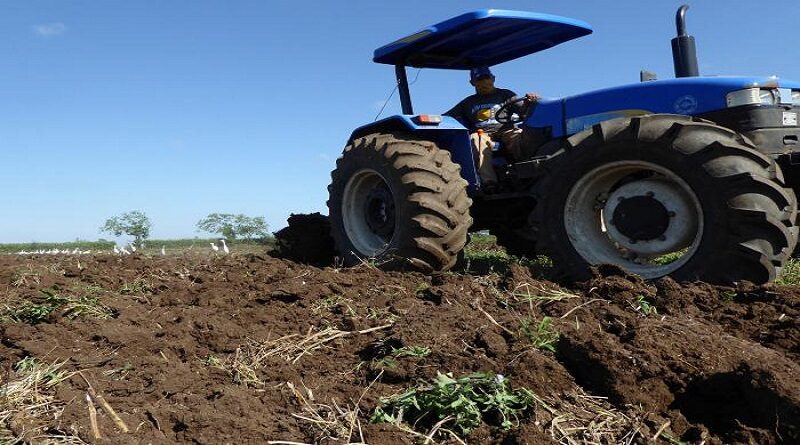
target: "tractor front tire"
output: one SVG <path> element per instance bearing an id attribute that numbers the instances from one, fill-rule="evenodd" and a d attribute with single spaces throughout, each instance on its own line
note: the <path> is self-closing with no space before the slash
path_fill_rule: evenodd
<path id="1" fill-rule="evenodd" d="M 538 250 L 552 259 L 555 266 L 567 279 L 580 280 L 589 278 L 591 265 L 614 264 L 650 279 L 668 275 L 680 281 L 697 280 L 727 284 L 744 280 L 762 284 L 775 279 L 797 244 L 797 202 L 794 192 L 785 186 L 782 174 L 775 161 L 757 151 L 750 141 L 729 129 L 696 118 L 672 115 L 651 115 L 606 121 L 569 138 L 553 159 L 551 174 L 538 184 L 537 205 L 532 218 L 538 229 Z"/>
<path id="2" fill-rule="evenodd" d="M 403 134 L 375 134 L 353 140 L 345 149 L 332 174 L 328 203 L 332 234 L 337 250 L 345 265 L 352 266 L 367 261 L 386 269 L 413 269 L 428 273 L 445 271 L 454 266 L 467 241 L 468 230 L 473 222 L 469 212 L 471 200 L 467 195 L 467 182 L 460 176 L 460 167 L 452 161 L 449 152 L 441 149 L 434 143 Z"/>

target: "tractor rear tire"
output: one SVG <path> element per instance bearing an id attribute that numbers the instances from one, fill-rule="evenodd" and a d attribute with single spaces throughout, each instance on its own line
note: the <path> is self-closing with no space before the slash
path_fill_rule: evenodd
<path id="1" fill-rule="evenodd" d="M 602 264 L 614 264 L 649 279 L 668 275 L 680 281 L 698 280 L 728 284 L 744 280 L 756 283 L 764 283 L 775 279 L 797 244 L 797 202 L 794 192 L 786 186 L 781 172 L 774 160 L 758 152 L 749 140 L 726 128 L 695 118 L 671 115 L 651 115 L 604 122 L 569 138 L 554 158 L 551 173 L 537 185 L 537 205 L 531 221 L 538 229 L 538 251 L 549 256 L 564 278 L 574 280 L 590 279 L 590 266 Z M 664 262 L 667 252 L 675 258 Z"/>
<path id="2" fill-rule="evenodd" d="M 386 269 L 413 269 L 428 273 L 446 271 L 454 266 L 467 241 L 468 230 L 473 222 L 469 212 L 472 201 L 467 195 L 467 182 L 460 176 L 460 167 L 452 161 L 449 152 L 441 149 L 434 143 L 403 134 L 374 134 L 353 140 L 345 149 L 332 174 L 328 202 L 331 224 L 331 232 L 338 252 L 346 265 L 351 266 L 367 261 Z"/>

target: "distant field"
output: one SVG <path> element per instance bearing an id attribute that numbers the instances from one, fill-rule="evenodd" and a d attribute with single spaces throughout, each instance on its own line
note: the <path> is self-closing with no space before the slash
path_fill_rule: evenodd
<path id="1" fill-rule="evenodd" d="M 509 256 L 502 247 L 497 246 L 495 236 L 479 233 L 472 233 L 470 242 L 465 249 L 465 271 L 486 273 L 487 271 L 506 272 L 511 264 L 519 264 L 529 267 L 543 278 L 551 278 L 549 272 L 553 268 L 549 258 L 541 256 L 532 259 Z M 83 250 L 90 250 L 94 253 L 113 250 L 114 241 L 99 240 L 93 241 L 56 242 L 52 243 L 40 242 L 0 244 L 0 254 L 13 254 L 23 251 L 47 250 L 51 249 L 72 250 L 76 248 Z M 196 252 L 212 252 L 211 243 L 218 242 L 219 238 L 190 238 L 188 239 L 148 240 L 141 252 L 150 255 L 160 255 L 163 245 L 167 255 L 173 255 Z M 274 247 L 274 239 L 269 239 L 264 242 L 250 241 L 240 241 L 233 243 L 228 243 L 231 250 L 236 253 L 263 253 Z M 775 282 L 779 285 L 800 285 L 800 259 L 792 258 L 785 265 L 781 274 Z"/>
<path id="2" fill-rule="evenodd" d="M 77 248 L 83 250 L 89 250 L 93 253 L 112 250 L 115 242 L 106 240 L 92 241 L 84 241 L 80 240 L 72 242 L 52 242 L 8 243 L 0 244 L 0 253 L 13 254 L 22 251 L 32 252 L 31 251 L 56 249 L 63 250 L 73 250 Z M 189 251 L 212 251 L 211 242 L 218 242 L 219 238 L 193 238 L 189 239 L 177 239 L 161 240 L 157 239 L 147 240 L 142 251 L 147 254 L 159 254 L 163 245 L 167 254 L 174 254 Z M 227 244 L 232 250 L 240 252 L 260 252 L 271 248 L 274 240 L 270 239 L 264 242 L 252 241 L 239 241 Z"/>

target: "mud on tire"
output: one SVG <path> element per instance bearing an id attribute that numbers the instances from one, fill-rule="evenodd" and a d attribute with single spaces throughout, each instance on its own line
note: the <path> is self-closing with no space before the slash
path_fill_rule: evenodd
<path id="1" fill-rule="evenodd" d="M 670 115 L 652 115 L 607 121 L 569 138 L 563 149 L 554 156 L 550 174 L 537 187 L 538 204 L 531 221 L 538 229 L 538 251 L 549 256 L 566 279 L 588 279 L 590 264 L 612 263 L 648 278 L 669 275 L 678 280 L 700 280 L 723 283 L 745 280 L 760 283 L 774 280 L 797 243 L 796 213 L 797 203 L 794 193 L 786 187 L 780 169 L 772 159 L 758 152 L 749 140 L 730 130 L 696 118 Z M 659 243 L 675 250 L 676 260 L 663 265 L 648 257 L 650 251 L 661 254 Z M 635 222 L 650 218 L 648 223 Z"/>
<path id="2" fill-rule="evenodd" d="M 452 268 L 467 241 L 467 232 L 472 223 L 469 211 L 471 202 L 466 193 L 467 182 L 460 176 L 460 167 L 452 161 L 448 152 L 439 148 L 431 142 L 400 134 L 374 134 L 353 140 L 345 149 L 332 174 L 328 202 L 331 224 L 331 233 L 338 251 L 346 265 L 354 265 L 368 259 L 373 259 L 384 268 L 395 269 L 413 268 L 425 272 L 443 271 Z"/>

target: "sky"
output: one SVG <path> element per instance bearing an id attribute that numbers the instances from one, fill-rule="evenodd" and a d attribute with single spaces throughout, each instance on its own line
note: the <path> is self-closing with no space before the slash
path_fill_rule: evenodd
<path id="1" fill-rule="evenodd" d="M 463 12 L 490 7 L 540 12 L 576 18 L 592 24 L 594 34 L 493 68 L 497 86 L 554 98 L 638 81 L 639 71 L 644 68 L 664 78 L 673 77 L 670 40 L 675 34 L 674 13 L 683 2 L 667 0 L 559 1 L 465 0 L 233 1 L 103 1 L 0 1 L 0 186 L 4 210 L 0 219 L 0 242 L 50 242 L 109 238 L 98 230 L 107 218 L 132 210 L 144 211 L 153 223 L 152 238 L 202 237 L 195 224 L 211 212 L 264 216 L 272 232 L 284 227 L 290 213 L 326 212 L 329 177 L 352 129 L 373 121 L 395 85 L 393 67 L 372 63 L 373 49 Z M 793 35 L 800 12 L 798 0 L 731 1 L 694 0 L 687 14 L 688 31 L 696 38 L 702 75 L 771 75 L 800 80 L 800 53 Z M 415 111 L 441 113 L 472 91 L 464 71 L 409 70 Z M 387 104 L 382 116 L 401 113 L 396 94 Z"/>

